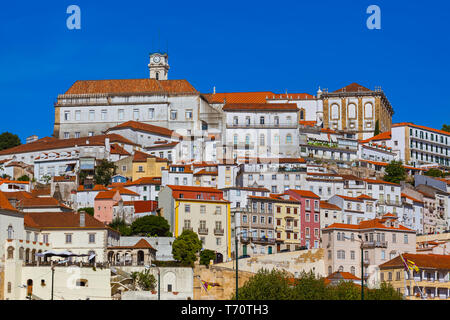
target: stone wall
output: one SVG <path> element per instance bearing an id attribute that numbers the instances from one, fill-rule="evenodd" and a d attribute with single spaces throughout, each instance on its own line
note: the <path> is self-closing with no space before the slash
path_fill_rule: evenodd
<path id="1" fill-rule="evenodd" d="M 211 265 L 208 267 L 196 265 L 194 269 L 194 300 L 230 300 L 235 291 L 236 283 L 236 272 L 232 269 Z M 254 273 L 243 271 L 239 271 L 239 277 L 238 281 L 240 287 L 254 275 Z M 206 292 L 201 283 L 201 280 L 212 283 L 217 283 L 219 286 L 212 287 Z"/>

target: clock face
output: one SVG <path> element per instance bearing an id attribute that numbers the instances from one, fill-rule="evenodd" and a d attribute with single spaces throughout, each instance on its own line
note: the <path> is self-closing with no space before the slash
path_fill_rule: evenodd
<path id="1" fill-rule="evenodd" d="M 157 63 L 160 61 L 160 57 L 159 56 L 155 56 L 153 59 L 154 62 Z"/>

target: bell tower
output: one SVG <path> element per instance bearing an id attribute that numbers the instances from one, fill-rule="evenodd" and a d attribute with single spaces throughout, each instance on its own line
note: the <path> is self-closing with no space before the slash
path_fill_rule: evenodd
<path id="1" fill-rule="evenodd" d="M 169 68 L 168 59 L 168 54 L 166 53 L 162 53 L 156 52 L 150 54 L 150 61 L 148 65 L 150 73 L 150 77 L 151 79 L 162 80 L 167 80 L 168 78 L 168 71 L 170 67 Z"/>

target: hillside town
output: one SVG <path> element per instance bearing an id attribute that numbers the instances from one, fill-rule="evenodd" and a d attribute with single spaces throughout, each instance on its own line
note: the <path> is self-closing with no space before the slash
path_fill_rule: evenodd
<path id="1" fill-rule="evenodd" d="M 370 289 L 388 283 L 407 300 L 450 300 L 450 132 L 410 122 L 391 123 L 395 108 L 381 87 L 370 89 L 356 83 L 333 89 L 317 88 L 317 92 L 217 92 L 215 87 L 208 93 L 199 92 L 187 79 L 169 80 L 168 53 L 154 52 L 149 55 L 148 79 L 77 80 L 62 94 L 55 93 L 53 134 L 47 137 L 29 136 L 25 143 L 0 151 L 0 300 L 229 300 L 237 289 L 261 270 L 284 270 L 293 280 L 306 271 L 324 279 L 329 286 L 342 280 Z M 186 263 L 181 241 L 192 234 L 201 244 L 190 263 Z M 164 232 L 143 230 L 144 220 L 168 223 Z M 150 274 L 154 280 L 150 288 L 143 279 Z"/>

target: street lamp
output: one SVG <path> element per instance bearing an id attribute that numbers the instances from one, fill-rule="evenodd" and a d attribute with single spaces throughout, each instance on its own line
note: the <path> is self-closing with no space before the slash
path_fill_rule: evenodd
<path id="1" fill-rule="evenodd" d="M 364 263 L 363 250 L 363 246 L 364 242 L 362 239 L 362 235 L 358 234 L 359 241 L 358 239 L 354 239 L 344 236 L 344 239 L 351 240 L 356 240 L 360 242 L 361 256 L 361 300 L 364 300 Z"/>
<path id="2" fill-rule="evenodd" d="M 153 267 L 157 269 L 158 277 L 158 300 L 160 300 L 160 271 L 159 266 L 158 268 L 155 264 L 151 264 L 151 266 L 150 267 L 146 266 L 145 267 L 146 269 L 150 269 L 148 268 Z"/>

